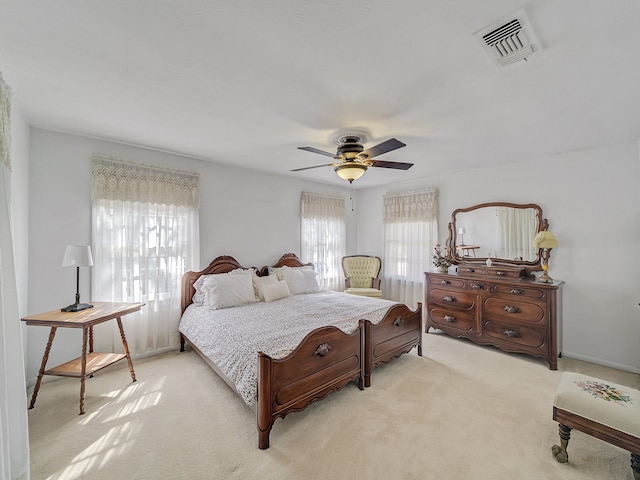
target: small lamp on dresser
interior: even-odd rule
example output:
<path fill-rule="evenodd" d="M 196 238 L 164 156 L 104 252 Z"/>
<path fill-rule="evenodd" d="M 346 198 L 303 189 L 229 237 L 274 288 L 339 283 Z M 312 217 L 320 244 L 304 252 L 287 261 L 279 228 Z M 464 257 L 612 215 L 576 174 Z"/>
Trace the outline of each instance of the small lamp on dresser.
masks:
<path fill-rule="evenodd" d="M 76 267 L 76 286 L 75 303 L 61 309 L 62 312 L 75 312 L 94 307 L 90 304 L 80 303 L 79 284 L 79 268 L 93 265 L 91 250 L 90 246 L 86 245 L 82 246 L 74 245 L 68 245 L 66 248 L 62 264 L 63 267 Z"/>
<path fill-rule="evenodd" d="M 553 283 L 553 279 L 549 276 L 548 271 L 549 267 L 550 249 L 558 247 L 558 241 L 552 232 L 544 230 L 538 233 L 533 240 L 533 246 L 538 249 L 542 249 L 541 262 L 543 273 L 537 280 L 538 282 L 545 283 Z"/>

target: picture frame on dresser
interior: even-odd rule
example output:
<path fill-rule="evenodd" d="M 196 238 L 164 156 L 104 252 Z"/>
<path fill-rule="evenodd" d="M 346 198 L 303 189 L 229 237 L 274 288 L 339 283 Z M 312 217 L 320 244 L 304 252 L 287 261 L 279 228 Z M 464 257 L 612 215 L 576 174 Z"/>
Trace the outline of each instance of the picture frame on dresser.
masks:
<path fill-rule="evenodd" d="M 527 354 L 545 360 L 551 370 L 556 370 L 561 352 L 561 327 L 562 281 L 555 280 L 551 283 L 537 282 L 535 272 L 541 271 L 542 252 L 528 247 L 537 233 L 548 229 L 548 221 L 544 219 L 541 207 L 536 204 L 518 204 L 493 201 L 453 211 L 446 246 L 452 254 L 456 267 L 448 272 L 425 272 L 426 333 L 441 332 L 455 337 L 464 338 L 479 344 L 494 346 L 506 352 Z M 456 233 L 464 228 L 466 240 L 478 245 L 475 258 L 466 256 L 458 243 Z M 505 249 L 501 242 L 503 238 L 511 238 L 509 247 Z M 496 244 L 486 244 L 497 238 Z M 492 230 L 494 234 L 490 236 L 487 229 Z"/>

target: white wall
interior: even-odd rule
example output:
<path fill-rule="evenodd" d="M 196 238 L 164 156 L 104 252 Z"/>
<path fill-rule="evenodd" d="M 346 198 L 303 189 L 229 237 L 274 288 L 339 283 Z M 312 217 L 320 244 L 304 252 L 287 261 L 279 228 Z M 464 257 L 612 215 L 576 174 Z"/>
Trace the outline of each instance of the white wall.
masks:
<path fill-rule="evenodd" d="M 215 257 L 223 254 L 233 256 L 244 265 L 260 267 L 275 263 L 282 254 L 289 252 L 300 253 L 300 230 L 299 219 L 300 197 L 303 190 L 324 194 L 341 195 L 348 201 L 348 189 L 245 170 L 130 146 L 33 128 L 31 134 L 29 253 L 30 259 L 29 292 L 29 315 L 50 310 L 73 303 L 75 290 L 75 270 L 60 267 L 66 244 L 91 244 L 90 159 L 95 153 L 140 163 L 200 173 L 200 263 L 203 268 Z M 81 347 L 81 333 L 70 329 L 58 329 L 48 364 L 54 365 L 79 356 Z M 27 382 L 34 383 L 47 339 L 48 328 L 30 327 L 27 345 Z M 80 296 L 88 301 L 90 272 L 81 270 Z M 348 232 L 354 230 L 349 223 L 356 224 L 349 214 Z"/>
<path fill-rule="evenodd" d="M 358 251 L 375 255 L 383 255 L 382 222 L 382 196 L 387 193 L 437 186 L 440 194 L 439 239 L 443 243 L 447 236 L 447 226 L 452 210 L 484 202 L 499 201 L 540 204 L 560 247 L 551 252 L 550 273 L 553 278 L 566 282 L 563 288 L 562 353 L 566 356 L 640 373 L 640 306 L 640 202 L 638 196 L 640 188 L 640 159 L 638 142 L 629 143 L 572 152 L 551 157 L 525 161 L 514 165 L 491 167 L 449 175 L 412 180 L 386 187 L 358 191 L 357 211 L 369 213 L 357 215 Z"/>

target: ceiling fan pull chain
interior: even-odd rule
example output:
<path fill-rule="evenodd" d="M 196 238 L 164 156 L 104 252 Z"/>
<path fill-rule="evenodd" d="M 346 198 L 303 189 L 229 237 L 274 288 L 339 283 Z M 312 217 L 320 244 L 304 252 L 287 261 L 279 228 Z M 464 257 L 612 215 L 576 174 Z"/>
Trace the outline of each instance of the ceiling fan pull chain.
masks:
<path fill-rule="evenodd" d="M 349 182 L 349 192 L 351 204 L 351 210 L 353 213 L 354 209 L 353 205 L 352 188 L 352 182 Z"/>

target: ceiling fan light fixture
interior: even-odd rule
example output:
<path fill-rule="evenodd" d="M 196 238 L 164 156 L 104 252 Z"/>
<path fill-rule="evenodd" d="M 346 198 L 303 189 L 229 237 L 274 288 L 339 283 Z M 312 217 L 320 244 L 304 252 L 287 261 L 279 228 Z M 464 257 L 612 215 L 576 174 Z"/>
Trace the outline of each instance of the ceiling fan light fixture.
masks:
<path fill-rule="evenodd" d="M 348 162 L 343 164 L 342 164 L 335 167 L 335 171 L 339 177 L 351 183 L 355 180 L 359 179 L 367 170 L 367 166 L 359 163 Z"/>

